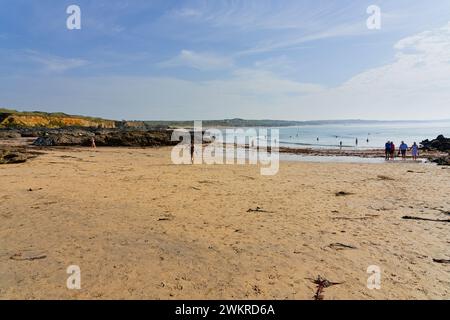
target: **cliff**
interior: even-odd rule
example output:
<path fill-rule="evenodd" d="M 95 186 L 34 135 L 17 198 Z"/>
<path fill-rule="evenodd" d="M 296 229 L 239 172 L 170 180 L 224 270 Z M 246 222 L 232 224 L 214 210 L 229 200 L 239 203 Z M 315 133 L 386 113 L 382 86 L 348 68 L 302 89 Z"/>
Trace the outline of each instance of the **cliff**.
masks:
<path fill-rule="evenodd" d="M 47 128 L 80 127 L 111 128 L 115 128 L 115 123 L 114 121 L 97 118 L 81 116 L 69 115 L 62 113 L 29 112 L 19 112 L 14 110 L 4 109 L 0 109 L 0 128 L 24 128 L 43 127 Z"/>

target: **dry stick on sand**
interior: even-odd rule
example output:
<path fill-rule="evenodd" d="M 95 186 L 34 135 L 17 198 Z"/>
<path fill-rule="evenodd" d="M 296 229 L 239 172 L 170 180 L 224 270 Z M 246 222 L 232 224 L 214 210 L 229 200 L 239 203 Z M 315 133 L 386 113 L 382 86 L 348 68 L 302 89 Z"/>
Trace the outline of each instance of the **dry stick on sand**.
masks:
<path fill-rule="evenodd" d="M 424 221 L 441 222 L 450 222 L 450 219 L 446 219 L 442 220 L 438 219 L 433 219 L 417 217 L 411 216 L 403 216 L 402 219 L 411 220 L 420 220 Z"/>
<path fill-rule="evenodd" d="M 387 176 L 381 175 L 376 176 L 379 178 L 377 179 L 384 180 L 393 181 L 396 180 L 392 178 Z"/>
<path fill-rule="evenodd" d="M 314 296 L 314 300 L 322 300 L 324 299 L 323 292 L 324 294 L 324 289 L 332 286 L 342 284 L 342 282 L 340 283 L 336 282 L 332 282 L 326 279 L 326 278 L 322 278 L 320 275 L 316 278 L 311 281 L 317 285 L 317 289 Z"/>
<path fill-rule="evenodd" d="M 268 213 L 270 212 L 263 209 L 260 207 L 256 207 L 256 209 L 251 209 L 251 208 L 246 211 L 249 212 L 259 212 L 264 213 Z"/>
<path fill-rule="evenodd" d="M 335 195 L 338 196 L 346 196 L 354 194 L 352 193 L 351 193 L 343 191 L 338 191 L 340 192 L 336 192 Z"/>
<path fill-rule="evenodd" d="M 327 246 L 336 250 L 353 249 L 357 249 L 357 248 L 353 246 L 340 243 L 333 243 Z"/>
<path fill-rule="evenodd" d="M 367 215 L 363 217 L 344 217 L 340 216 L 336 217 L 332 217 L 332 219 L 339 220 L 364 220 L 379 217 L 379 215 Z"/>
<path fill-rule="evenodd" d="M 30 261 L 44 259 L 47 257 L 45 254 L 40 254 L 24 256 L 20 253 L 16 253 L 10 257 L 11 260 L 22 261 Z"/>
<path fill-rule="evenodd" d="M 433 262 L 444 264 L 450 264 L 450 260 L 442 259 L 433 259 Z"/>

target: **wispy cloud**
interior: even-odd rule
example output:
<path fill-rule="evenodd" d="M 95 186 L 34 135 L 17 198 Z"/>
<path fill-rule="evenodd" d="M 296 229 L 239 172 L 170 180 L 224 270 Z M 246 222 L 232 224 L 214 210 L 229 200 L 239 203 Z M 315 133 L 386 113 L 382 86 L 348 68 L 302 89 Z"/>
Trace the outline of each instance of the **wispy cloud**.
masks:
<path fill-rule="evenodd" d="M 242 30 L 260 30 L 301 29 L 309 28 L 313 26 L 319 27 L 318 22 L 322 23 L 324 20 L 331 21 L 343 21 L 344 14 L 352 5 L 344 2 L 337 3 L 327 2 L 293 1 L 286 0 L 282 2 L 276 1 L 259 0 L 233 1 L 222 1 L 205 1 L 195 2 L 181 9 L 177 9 L 172 12 L 172 15 L 178 18 L 182 17 L 195 22 L 205 22 L 212 26 L 217 27 L 238 28 Z"/>
<path fill-rule="evenodd" d="M 28 50 L 23 53 L 23 58 L 39 65 L 43 68 L 43 71 L 50 72 L 58 73 L 62 73 L 69 70 L 77 68 L 82 67 L 88 64 L 88 61 L 82 59 L 74 58 L 66 58 L 58 56 L 53 55 L 45 54 L 31 50 Z"/>
<path fill-rule="evenodd" d="M 231 58 L 217 55 L 210 53 L 200 53 L 188 50 L 181 50 L 181 52 L 175 57 L 168 60 L 162 62 L 157 65 L 164 68 L 183 67 L 188 67 L 200 70 L 213 70 L 224 69 L 229 68 L 233 66 L 233 62 Z"/>
<path fill-rule="evenodd" d="M 172 14 L 177 17 L 184 17 L 182 18 L 191 17 L 198 17 L 202 16 L 202 12 L 196 9 L 188 8 L 181 8 L 183 9 L 178 9 L 173 11 Z"/>
<path fill-rule="evenodd" d="M 306 35 L 294 35 L 282 40 L 278 38 L 264 41 L 251 48 L 238 52 L 237 55 L 246 55 L 273 51 L 283 49 L 289 49 L 303 45 L 308 42 L 338 37 L 344 37 L 368 34 L 368 30 L 362 22 L 356 22 L 358 23 L 334 26 L 329 29 Z"/>
<path fill-rule="evenodd" d="M 249 34 L 248 40 L 241 43 L 245 47 L 237 52 L 235 56 L 254 54 L 295 47 L 311 41 L 340 37 L 353 36 L 368 33 L 365 23 L 365 7 L 347 2 L 320 2 L 300 1 L 204 1 L 172 12 L 173 17 L 197 24 L 204 25 L 217 31 L 222 30 L 227 33 Z"/>

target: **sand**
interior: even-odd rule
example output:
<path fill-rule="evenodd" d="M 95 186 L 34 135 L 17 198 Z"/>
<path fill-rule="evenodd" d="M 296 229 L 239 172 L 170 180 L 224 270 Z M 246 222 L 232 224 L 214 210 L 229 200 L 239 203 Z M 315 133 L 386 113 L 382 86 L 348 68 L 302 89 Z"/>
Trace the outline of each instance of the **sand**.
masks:
<path fill-rule="evenodd" d="M 317 287 L 312 281 L 319 276 L 340 284 L 324 289 L 324 299 L 450 299 L 450 264 L 433 262 L 433 259 L 450 259 L 450 223 L 401 219 L 404 215 L 438 219 L 450 219 L 450 170 L 432 165 L 406 163 L 364 164 L 283 162 L 276 176 L 261 176 L 258 165 L 173 165 L 170 160 L 170 148 L 145 149 L 117 148 L 100 148 L 95 151 L 85 148 L 61 148 L 49 150 L 26 163 L 0 166 L 0 299 L 312 299 Z M 81 290 L 69 290 L 66 286 L 68 265 L 78 265 L 81 270 Z M 381 290 L 367 289 L 367 267 L 374 264 L 381 268 Z M 336 196 L 341 191 L 352 194 Z"/>

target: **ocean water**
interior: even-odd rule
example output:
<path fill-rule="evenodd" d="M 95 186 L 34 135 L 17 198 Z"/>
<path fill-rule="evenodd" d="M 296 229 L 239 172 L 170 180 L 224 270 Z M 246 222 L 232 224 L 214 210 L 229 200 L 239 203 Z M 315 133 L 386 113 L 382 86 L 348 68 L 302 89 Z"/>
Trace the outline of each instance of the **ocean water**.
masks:
<path fill-rule="evenodd" d="M 414 141 L 418 144 L 425 139 L 433 139 L 442 134 L 450 138 L 450 121 L 433 121 L 431 122 L 386 122 L 374 124 L 358 124 L 308 125 L 292 127 L 284 127 L 278 128 L 280 133 L 279 140 L 280 146 L 295 148 L 339 148 L 341 140 L 344 148 L 362 149 L 383 148 L 386 141 L 393 141 L 398 146 L 403 140 L 410 146 Z M 358 138 L 358 144 L 355 143 Z"/>
<path fill-rule="evenodd" d="M 384 148 L 384 144 L 389 140 L 394 142 L 397 146 L 403 141 L 409 145 L 416 141 L 417 144 L 426 139 L 434 139 L 439 135 L 450 136 L 450 121 L 443 121 L 441 122 L 414 122 L 388 123 L 364 125 L 357 124 L 339 125 L 323 125 L 291 127 L 279 128 L 280 132 L 280 146 L 297 147 L 326 148 L 339 148 L 341 140 L 345 148 Z M 358 144 L 355 143 L 358 138 Z"/>

